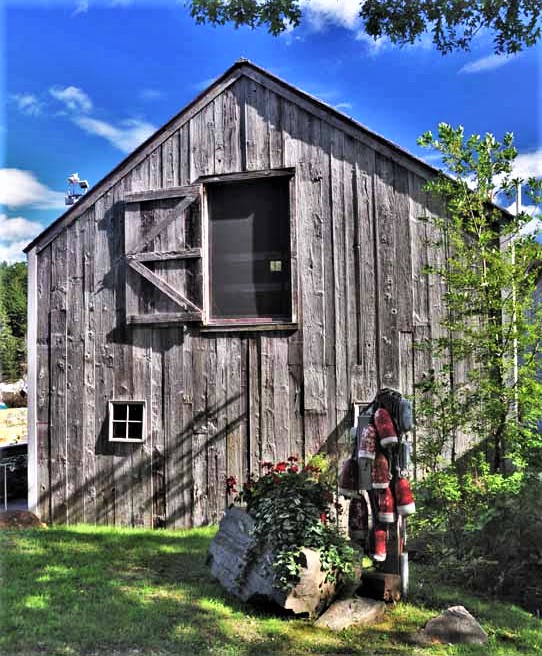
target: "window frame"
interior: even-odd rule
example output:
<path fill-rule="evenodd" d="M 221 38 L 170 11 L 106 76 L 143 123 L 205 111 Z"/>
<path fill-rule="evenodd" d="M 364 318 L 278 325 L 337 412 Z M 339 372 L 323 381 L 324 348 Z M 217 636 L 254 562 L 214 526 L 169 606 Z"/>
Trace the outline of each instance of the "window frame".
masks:
<path fill-rule="evenodd" d="M 135 399 L 125 400 L 114 399 L 108 401 L 108 441 L 114 443 L 140 444 L 146 442 L 147 432 L 147 402 L 144 400 Z M 114 437 L 113 429 L 114 423 L 122 423 L 119 421 L 114 421 L 113 416 L 113 407 L 122 405 L 142 405 L 142 422 L 136 421 L 131 422 L 141 424 L 141 438 L 132 438 L 126 437 L 124 438 Z M 127 410 L 127 419 L 123 421 L 126 425 L 126 433 L 130 423 L 128 407 Z"/>
<path fill-rule="evenodd" d="M 296 203 L 296 171 L 293 167 L 277 169 L 270 169 L 200 177 L 198 180 L 202 185 L 202 252 L 204 277 L 203 284 L 203 313 L 202 330 L 208 330 L 232 331 L 239 330 L 289 330 L 297 328 L 298 314 L 298 269 Z M 210 226 L 207 188 L 213 184 L 238 183 L 270 179 L 276 177 L 289 178 L 288 187 L 290 256 L 289 260 L 290 272 L 290 318 L 277 318 L 277 320 L 261 319 L 253 317 L 225 318 L 213 318 L 211 314 L 211 300 L 212 286 L 211 275 Z"/>

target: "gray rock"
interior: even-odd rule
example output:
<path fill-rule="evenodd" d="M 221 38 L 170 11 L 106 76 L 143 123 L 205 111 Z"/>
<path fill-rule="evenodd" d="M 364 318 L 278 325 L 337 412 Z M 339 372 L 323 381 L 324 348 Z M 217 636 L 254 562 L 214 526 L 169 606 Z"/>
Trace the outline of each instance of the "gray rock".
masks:
<path fill-rule="evenodd" d="M 254 525 L 253 520 L 245 510 L 232 506 L 224 515 L 218 532 L 210 545 L 208 557 L 211 573 L 229 593 L 244 601 L 267 599 L 297 614 L 306 613 L 313 617 L 326 607 L 335 594 L 335 585 L 325 581 L 326 573 L 321 570 L 318 552 L 310 549 L 302 549 L 307 564 L 302 570 L 299 583 L 288 593 L 275 586 L 274 572 L 272 567 L 273 553 L 269 550 L 262 551 L 254 558 L 249 558 L 249 550 L 253 542 L 251 535 Z"/>
<path fill-rule="evenodd" d="M 376 623 L 382 620 L 384 615 L 386 606 L 384 602 L 366 598 L 354 596 L 350 598 L 337 600 L 325 611 L 315 623 L 316 626 L 326 628 L 335 631 L 339 631 L 353 625 L 368 624 Z"/>
<path fill-rule="evenodd" d="M 486 644 L 488 640 L 488 636 L 481 626 L 471 614 L 462 606 L 455 606 L 447 609 L 440 615 L 428 621 L 422 632 L 423 636 L 429 640 L 433 640 L 447 644 L 477 644 L 481 645 Z"/>

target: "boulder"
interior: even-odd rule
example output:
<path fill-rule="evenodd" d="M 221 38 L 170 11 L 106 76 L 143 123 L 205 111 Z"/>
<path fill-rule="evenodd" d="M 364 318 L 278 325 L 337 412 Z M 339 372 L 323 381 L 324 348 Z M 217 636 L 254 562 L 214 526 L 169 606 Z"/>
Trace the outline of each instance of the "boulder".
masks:
<path fill-rule="evenodd" d="M 340 631 L 353 625 L 370 624 L 376 623 L 382 620 L 384 615 L 386 606 L 384 602 L 357 596 L 354 596 L 349 598 L 336 600 L 331 605 L 318 619 L 315 623 L 316 626 L 329 629 L 335 631 Z"/>
<path fill-rule="evenodd" d="M 317 615 L 329 604 L 335 593 L 335 585 L 326 581 L 326 573 L 321 570 L 319 556 L 316 551 L 309 549 L 302 549 L 306 563 L 302 570 L 299 583 L 289 592 L 276 587 L 273 568 L 273 552 L 267 549 L 251 555 L 250 550 L 253 545 L 252 531 L 254 527 L 254 521 L 246 511 L 237 507 L 231 507 L 225 514 L 220 524 L 219 530 L 209 547 L 208 562 L 212 574 L 227 591 L 243 601 L 267 600 L 297 614 L 304 613 L 313 616 Z"/>
<path fill-rule="evenodd" d="M 447 609 L 440 615 L 428 621 L 422 632 L 423 637 L 430 641 L 435 641 L 447 644 L 476 644 L 481 645 L 486 644 L 488 640 L 488 636 L 481 626 L 471 614 L 462 606 L 455 606 Z"/>
<path fill-rule="evenodd" d="M 35 514 L 29 511 L 21 510 L 14 510 L 10 511 L 0 511 L 0 529 L 40 528 L 47 528 L 47 525 L 42 522 Z"/>

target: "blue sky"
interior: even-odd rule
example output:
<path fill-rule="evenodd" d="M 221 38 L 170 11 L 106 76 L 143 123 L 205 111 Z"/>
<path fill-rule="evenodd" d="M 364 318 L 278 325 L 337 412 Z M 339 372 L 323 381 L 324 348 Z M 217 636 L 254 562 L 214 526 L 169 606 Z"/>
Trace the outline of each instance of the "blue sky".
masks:
<path fill-rule="evenodd" d="M 94 185 L 149 135 L 178 112 L 237 59 L 243 56 L 336 108 L 409 151 L 432 162 L 430 155 L 416 146 L 416 139 L 424 130 L 435 130 L 440 121 L 463 125 L 467 134 L 491 132 L 500 140 L 506 131 L 514 132 L 520 155 L 517 161 L 518 174 L 542 176 L 542 49 L 540 45 L 510 58 L 492 55 L 491 35 L 482 33 L 468 53 L 456 53 L 444 57 L 434 50 L 429 40 L 401 49 L 384 40 L 375 43 L 364 35 L 356 11 L 359 3 L 346 0 L 306 0 L 303 26 L 274 39 L 262 29 L 196 26 L 183 3 L 176 0 L 7 0 L 0 3 L 0 41 L 4 66 L 0 72 L 0 261 L 23 259 L 22 247 L 63 212 L 67 177 L 75 171 Z"/>

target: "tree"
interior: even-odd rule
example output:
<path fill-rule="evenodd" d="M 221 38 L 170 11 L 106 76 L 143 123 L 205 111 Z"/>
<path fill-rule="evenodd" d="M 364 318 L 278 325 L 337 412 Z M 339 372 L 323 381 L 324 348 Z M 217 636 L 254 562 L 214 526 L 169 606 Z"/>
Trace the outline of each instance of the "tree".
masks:
<path fill-rule="evenodd" d="M 463 0 L 366 0 L 360 3 L 360 13 L 366 33 L 375 38 L 386 36 L 394 43 L 401 45 L 414 43 L 426 33 L 431 32 L 434 45 L 443 55 L 454 50 L 469 50 L 472 39 L 481 30 L 487 29 L 494 34 L 494 50 L 496 54 L 514 53 L 534 45 L 541 36 L 540 17 L 542 13 L 542 0 L 475 0 L 467 2 Z M 296 27 L 301 23 L 303 3 L 297 0 L 193 0 L 188 3 L 191 14 L 198 23 L 209 23 L 219 26 L 231 21 L 236 27 L 246 25 L 252 28 L 265 26 L 272 35 L 276 36 L 292 26 Z"/>
<path fill-rule="evenodd" d="M 421 146 L 434 149 L 440 153 L 449 175 L 442 173 L 427 185 L 428 192 L 436 197 L 444 209 L 439 215 L 427 218 L 434 226 L 433 245 L 446 253 L 443 263 L 427 268 L 426 273 L 441 281 L 444 289 L 444 310 L 441 321 L 442 333 L 429 343 L 434 361 L 441 364 L 419 385 L 420 398 L 418 420 L 427 430 L 426 447 L 418 454 L 429 468 L 435 468 L 437 455 L 457 430 L 473 436 L 475 442 L 484 443 L 493 471 L 506 471 L 509 461 L 522 465 L 542 464 L 542 439 L 537 426 L 542 414 L 542 381 L 540 377 L 540 347 L 542 340 L 542 308 L 535 294 L 537 277 L 540 273 L 541 247 L 534 234 L 523 234 L 523 227 L 533 218 L 523 212 L 513 215 L 499 209 L 493 202 L 502 192 L 511 195 L 523 184 L 534 203 L 540 203 L 540 181 L 512 179 L 513 164 L 517 153 L 509 132 L 500 143 L 490 134 L 465 137 L 463 129 L 440 123 L 437 138 L 429 131 L 417 141 Z"/>
<path fill-rule="evenodd" d="M 27 323 L 26 303 L 27 293 L 27 267 L 25 263 L 20 262 L 9 265 L 5 263 L 0 263 L 0 381 L 15 381 L 24 373 L 26 353 L 25 343 Z"/>

